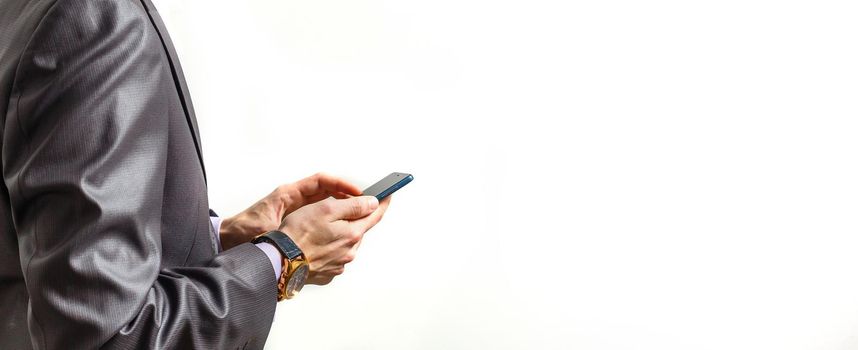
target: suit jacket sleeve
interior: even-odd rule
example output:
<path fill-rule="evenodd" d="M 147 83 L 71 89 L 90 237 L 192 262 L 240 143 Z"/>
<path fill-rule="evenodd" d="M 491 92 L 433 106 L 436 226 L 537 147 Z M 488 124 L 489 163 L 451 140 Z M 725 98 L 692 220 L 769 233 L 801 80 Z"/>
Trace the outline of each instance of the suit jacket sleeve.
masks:
<path fill-rule="evenodd" d="M 162 243 L 161 223 L 165 161 L 170 146 L 166 131 L 168 121 L 163 96 L 176 93 L 162 45 L 139 3 L 121 0 L 75 1 L 58 0 L 43 18 L 24 51 L 15 77 L 3 141 L 3 175 L 9 190 L 24 275 L 30 302 L 28 321 L 33 346 L 40 349 L 144 348 L 226 349 L 233 348 L 263 348 L 273 317 L 276 301 L 276 287 L 270 262 L 264 253 L 248 243 L 218 254 L 205 266 L 163 268 L 161 264 Z"/>

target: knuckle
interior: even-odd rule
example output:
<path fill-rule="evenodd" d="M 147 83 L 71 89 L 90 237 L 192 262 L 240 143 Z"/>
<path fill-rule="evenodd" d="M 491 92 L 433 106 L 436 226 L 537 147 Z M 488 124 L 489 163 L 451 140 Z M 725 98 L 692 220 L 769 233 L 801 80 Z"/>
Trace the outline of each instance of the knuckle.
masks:
<path fill-rule="evenodd" d="M 357 229 L 353 229 L 348 232 L 348 233 L 347 237 L 349 241 L 349 243 L 354 244 L 356 244 L 362 239 L 363 233 L 361 230 Z"/>
<path fill-rule="evenodd" d="M 355 257 L 355 253 L 351 252 L 344 256 L 344 262 L 347 263 L 353 262 L 356 256 Z"/>
<path fill-rule="evenodd" d="M 329 175 L 327 173 L 323 172 L 316 172 L 312 177 L 316 179 L 320 179 L 329 177 Z"/>
<path fill-rule="evenodd" d="M 364 205 L 362 201 L 354 200 L 353 200 L 351 204 L 351 210 L 354 216 L 356 216 L 360 215 L 363 211 L 363 209 Z"/>
<path fill-rule="evenodd" d="M 288 200 L 294 194 L 295 188 L 292 184 L 282 184 L 275 189 L 274 194 L 275 198 L 281 201 Z"/>
<path fill-rule="evenodd" d="M 330 203 L 326 202 L 320 202 L 319 206 L 318 208 L 321 214 L 325 215 L 329 215 L 333 213 L 333 209 Z"/>
<path fill-rule="evenodd" d="M 287 192 L 287 186 L 286 184 L 282 184 L 276 187 L 274 192 L 279 194 L 283 194 Z"/>

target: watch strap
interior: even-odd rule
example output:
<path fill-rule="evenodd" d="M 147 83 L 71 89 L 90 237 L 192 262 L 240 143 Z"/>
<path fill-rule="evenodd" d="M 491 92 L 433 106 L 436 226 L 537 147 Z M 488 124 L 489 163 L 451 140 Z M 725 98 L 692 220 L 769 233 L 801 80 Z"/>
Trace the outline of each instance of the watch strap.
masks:
<path fill-rule="evenodd" d="M 263 242 L 269 243 L 275 246 L 285 258 L 291 261 L 303 255 L 303 253 L 289 236 L 282 232 L 277 230 L 273 230 L 260 235 L 253 239 L 252 244 Z"/>

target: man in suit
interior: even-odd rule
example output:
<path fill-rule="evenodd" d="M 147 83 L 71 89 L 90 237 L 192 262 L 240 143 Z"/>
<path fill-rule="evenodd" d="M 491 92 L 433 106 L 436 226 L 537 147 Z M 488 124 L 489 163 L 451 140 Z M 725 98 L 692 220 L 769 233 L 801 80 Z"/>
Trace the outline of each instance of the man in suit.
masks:
<path fill-rule="evenodd" d="M 0 141 L 3 179 L 0 193 L 0 349 L 36 349 L 153 348 L 204 349 L 262 348 L 269 332 L 277 300 L 300 289 L 302 283 L 327 284 L 353 257 L 362 235 L 381 219 L 388 202 L 361 195 L 356 186 L 323 173 L 279 188 L 240 214 L 220 221 L 209 209 L 201 148 L 194 112 L 182 71 L 166 29 L 150 0 L 0 0 Z"/>

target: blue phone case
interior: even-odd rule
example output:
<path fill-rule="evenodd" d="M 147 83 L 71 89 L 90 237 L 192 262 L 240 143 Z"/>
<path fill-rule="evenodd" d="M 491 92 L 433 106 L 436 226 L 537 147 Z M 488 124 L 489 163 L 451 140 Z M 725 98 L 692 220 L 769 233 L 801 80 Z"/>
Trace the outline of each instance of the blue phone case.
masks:
<path fill-rule="evenodd" d="M 376 197 L 380 201 L 404 186 L 413 180 L 413 175 L 406 173 L 393 172 L 384 178 L 363 191 L 363 195 L 371 195 Z"/>

